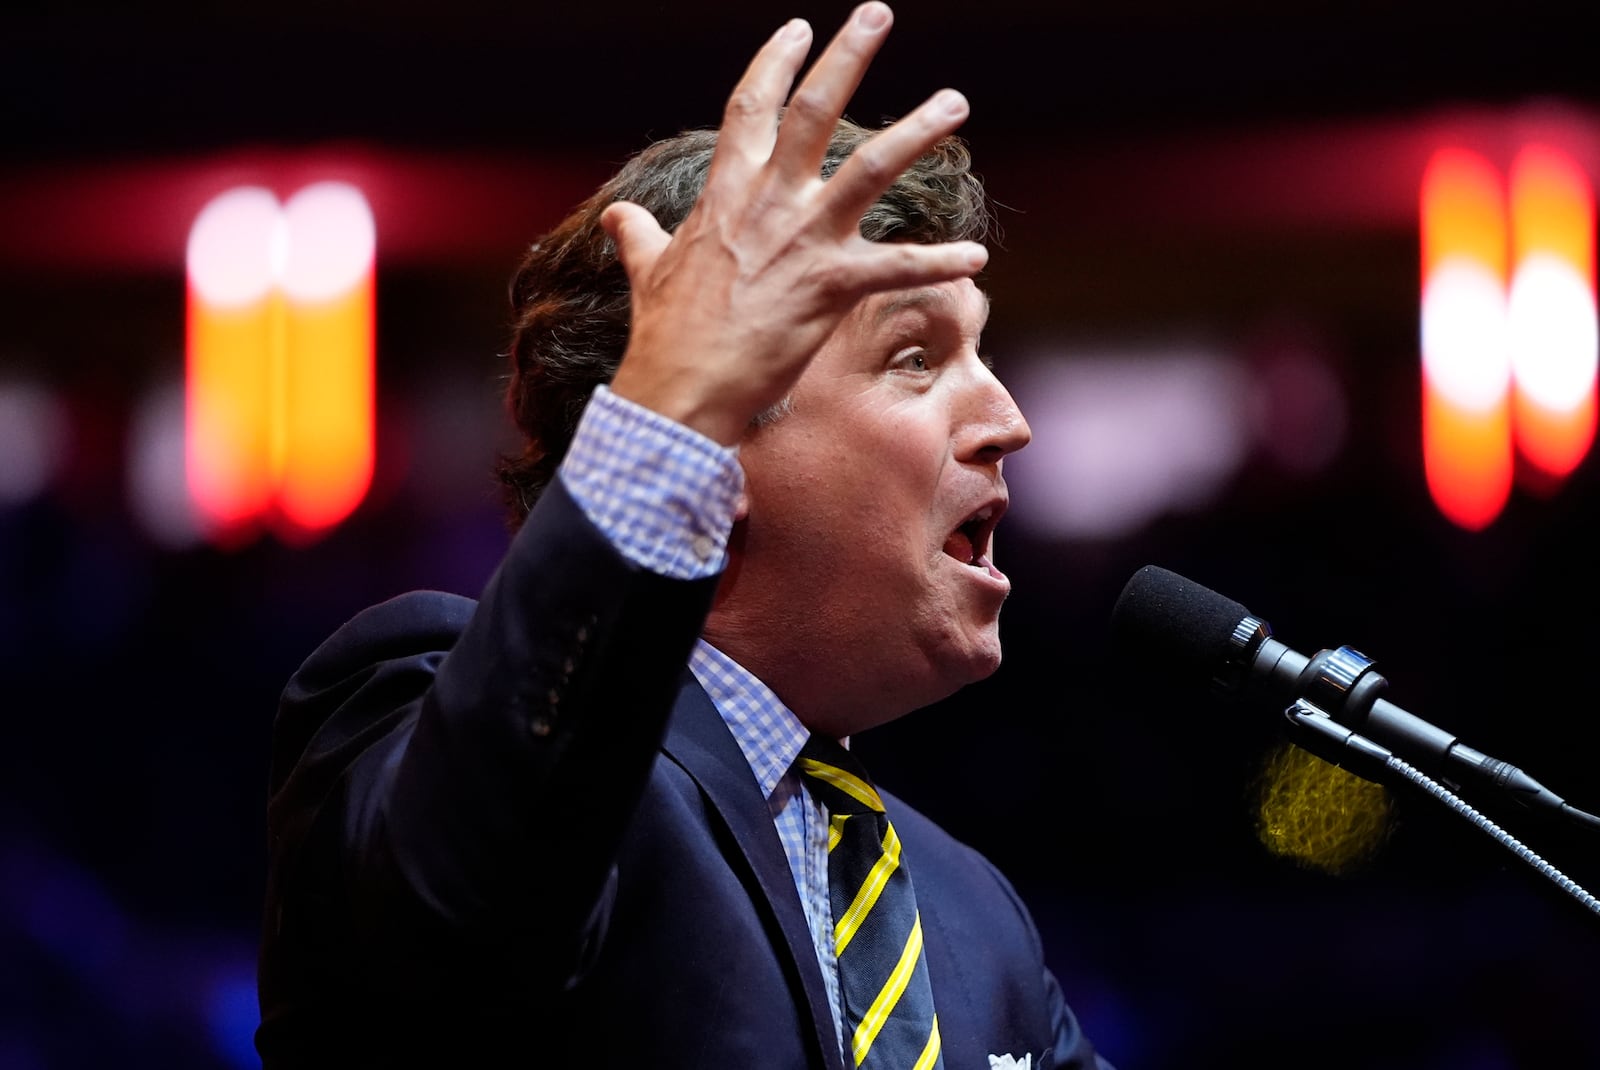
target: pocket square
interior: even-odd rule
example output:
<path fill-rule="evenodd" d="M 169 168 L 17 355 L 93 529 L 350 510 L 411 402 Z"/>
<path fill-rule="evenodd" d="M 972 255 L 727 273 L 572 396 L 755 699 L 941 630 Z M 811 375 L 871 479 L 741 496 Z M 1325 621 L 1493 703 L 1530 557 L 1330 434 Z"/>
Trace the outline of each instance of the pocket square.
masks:
<path fill-rule="evenodd" d="M 1025 1053 L 1020 1059 L 1014 1058 L 1009 1052 L 1003 1055 L 990 1054 L 988 1057 L 991 1070 L 1031 1070 L 1031 1053 Z"/>

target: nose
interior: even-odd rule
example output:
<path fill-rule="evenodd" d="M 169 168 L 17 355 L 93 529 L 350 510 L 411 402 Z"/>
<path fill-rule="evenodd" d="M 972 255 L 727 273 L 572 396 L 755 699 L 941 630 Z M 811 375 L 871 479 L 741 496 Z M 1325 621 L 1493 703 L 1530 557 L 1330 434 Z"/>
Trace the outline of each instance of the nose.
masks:
<path fill-rule="evenodd" d="M 958 459 L 971 463 L 988 464 L 998 463 L 1004 456 L 1026 446 L 1031 439 L 1032 432 L 1014 399 L 989 366 L 974 354 L 971 358 L 973 370 L 970 381 L 963 391 L 963 405 L 956 435 Z"/>

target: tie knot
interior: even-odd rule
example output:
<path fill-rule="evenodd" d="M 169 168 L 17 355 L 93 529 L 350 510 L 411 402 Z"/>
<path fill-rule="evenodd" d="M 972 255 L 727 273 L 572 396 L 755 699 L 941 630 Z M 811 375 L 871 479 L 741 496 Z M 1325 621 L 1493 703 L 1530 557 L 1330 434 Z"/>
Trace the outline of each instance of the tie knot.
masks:
<path fill-rule="evenodd" d="M 801 752 L 799 767 L 808 784 L 832 814 L 883 813 L 886 808 L 861 764 L 848 750 L 836 741 L 819 733 L 812 733 Z"/>

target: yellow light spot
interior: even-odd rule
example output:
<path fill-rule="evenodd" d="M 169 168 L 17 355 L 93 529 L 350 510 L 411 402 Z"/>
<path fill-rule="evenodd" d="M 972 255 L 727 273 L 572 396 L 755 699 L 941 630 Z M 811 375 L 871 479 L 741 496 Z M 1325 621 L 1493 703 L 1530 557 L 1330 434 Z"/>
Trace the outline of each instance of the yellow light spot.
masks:
<path fill-rule="evenodd" d="M 1348 873 L 1373 858 L 1387 840 L 1392 827 L 1392 805 L 1387 789 L 1326 762 L 1302 749 L 1286 744 L 1269 755 L 1257 785 L 1257 832 L 1261 841 L 1273 854 L 1291 859 L 1300 865 L 1338 875 Z"/>

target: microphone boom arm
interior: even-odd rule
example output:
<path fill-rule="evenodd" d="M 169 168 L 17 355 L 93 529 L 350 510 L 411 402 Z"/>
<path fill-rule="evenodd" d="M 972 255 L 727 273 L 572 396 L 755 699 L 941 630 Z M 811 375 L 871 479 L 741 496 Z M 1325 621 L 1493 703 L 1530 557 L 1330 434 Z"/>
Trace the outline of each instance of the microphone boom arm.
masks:
<path fill-rule="evenodd" d="M 1383 785 L 1393 776 L 1401 777 L 1418 787 L 1505 847 L 1593 914 L 1600 915 L 1600 900 L 1443 785 L 1373 741 L 1344 727 L 1323 710 L 1304 699 L 1297 699 L 1284 712 L 1296 744 L 1356 775 Z"/>

